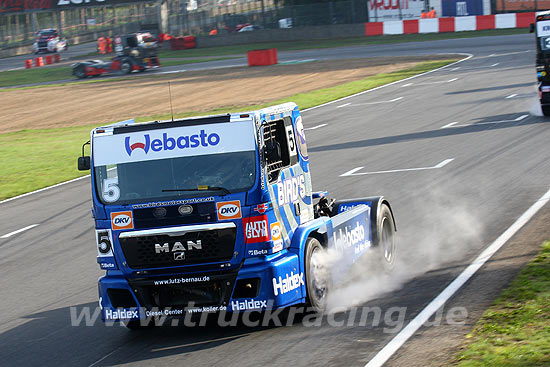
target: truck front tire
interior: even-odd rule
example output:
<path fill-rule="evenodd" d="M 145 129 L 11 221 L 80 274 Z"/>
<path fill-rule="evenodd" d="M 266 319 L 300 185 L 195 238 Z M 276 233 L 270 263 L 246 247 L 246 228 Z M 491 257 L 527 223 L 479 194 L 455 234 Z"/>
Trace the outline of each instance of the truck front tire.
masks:
<path fill-rule="evenodd" d="M 305 280 L 306 284 L 308 305 L 317 313 L 321 313 L 325 311 L 326 307 L 328 294 L 330 287 L 330 273 L 327 265 L 326 250 L 316 238 L 311 237 L 306 241 L 305 260 Z"/>

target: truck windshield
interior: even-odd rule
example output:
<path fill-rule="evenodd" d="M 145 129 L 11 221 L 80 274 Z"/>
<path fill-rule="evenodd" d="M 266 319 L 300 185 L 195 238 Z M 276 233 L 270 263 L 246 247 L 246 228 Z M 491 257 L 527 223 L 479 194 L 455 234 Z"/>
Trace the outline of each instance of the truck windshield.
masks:
<path fill-rule="evenodd" d="M 257 170 L 256 154 L 255 126 L 252 120 L 234 122 L 178 126 L 175 124 L 153 124 L 128 128 L 116 128 L 111 132 L 101 132 L 93 136 L 92 147 L 95 182 L 99 199 L 105 204 L 122 204 L 197 197 L 208 195 L 225 195 L 229 193 L 247 191 L 255 184 Z"/>
<path fill-rule="evenodd" d="M 108 204 L 128 204 L 132 203 L 195 197 L 207 195 L 247 191 L 254 185 L 256 176 L 255 151 L 237 152 L 174 158 L 126 163 L 94 167 L 95 178 L 99 196 L 102 202 Z"/>

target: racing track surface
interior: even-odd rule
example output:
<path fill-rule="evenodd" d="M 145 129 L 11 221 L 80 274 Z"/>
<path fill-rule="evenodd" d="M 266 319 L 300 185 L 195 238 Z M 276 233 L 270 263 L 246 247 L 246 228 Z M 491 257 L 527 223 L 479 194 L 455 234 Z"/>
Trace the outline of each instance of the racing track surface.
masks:
<path fill-rule="evenodd" d="M 411 44 L 293 52 L 284 57 L 296 59 L 421 54 L 445 52 L 471 52 L 475 57 L 451 67 L 305 112 L 304 117 L 311 157 L 314 190 L 328 189 L 333 197 L 342 198 L 382 194 L 390 198 L 397 221 L 401 262 L 418 271 L 430 265 L 437 270 L 406 280 L 404 286 L 368 303 L 386 310 L 391 306 L 407 307 L 406 319 L 410 320 L 539 197 L 547 191 L 550 180 L 550 161 L 548 157 L 550 121 L 529 114 L 529 110 L 536 102 L 534 59 L 534 39 L 527 35 L 429 42 L 418 45 Z M 94 236 L 90 208 L 89 182 L 85 179 L 15 200 L 0 204 L 0 302 L 0 365 L 56 365 L 103 366 L 121 365 L 160 366 L 189 365 L 197 366 L 322 365 L 363 366 L 394 336 L 383 331 L 384 325 L 306 327 L 299 323 L 290 327 L 176 328 L 166 327 L 136 333 L 117 326 L 108 328 L 99 323 L 92 327 L 70 325 L 70 306 L 97 306 L 96 279 L 102 274 L 95 262 Z M 6 238 L 1 236 L 33 224 L 39 225 Z M 475 232 L 475 236 L 464 236 L 467 231 Z"/>

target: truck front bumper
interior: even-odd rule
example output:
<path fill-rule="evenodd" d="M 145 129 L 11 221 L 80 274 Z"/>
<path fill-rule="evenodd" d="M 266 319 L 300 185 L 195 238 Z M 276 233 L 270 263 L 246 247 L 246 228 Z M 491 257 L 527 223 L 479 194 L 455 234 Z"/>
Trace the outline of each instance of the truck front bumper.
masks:
<path fill-rule="evenodd" d="M 161 276 L 127 279 L 121 271 L 108 271 L 106 275 L 99 279 L 98 287 L 103 320 L 123 320 L 144 319 L 157 316 L 184 316 L 188 313 L 194 313 L 228 311 L 258 311 L 279 308 L 305 302 L 306 293 L 304 271 L 300 267 L 299 255 L 286 249 L 279 253 L 271 256 L 246 259 L 238 270 L 220 272 L 184 273 Z"/>

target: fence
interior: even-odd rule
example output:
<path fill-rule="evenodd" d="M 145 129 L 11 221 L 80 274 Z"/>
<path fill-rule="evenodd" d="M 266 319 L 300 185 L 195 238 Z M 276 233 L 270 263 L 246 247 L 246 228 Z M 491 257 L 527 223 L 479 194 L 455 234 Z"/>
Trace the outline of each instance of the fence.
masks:
<path fill-rule="evenodd" d="M 235 32 L 238 24 L 250 24 L 265 28 L 280 28 L 281 22 L 295 28 L 309 26 L 319 26 L 337 24 L 352 24 L 376 21 L 410 19 L 417 19 L 429 1 L 421 0 L 358 0 L 328 1 L 310 4 L 286 6 L 279 0 L 167 0 L 160 6 L 160 0 L 152 2 L 144 2 L 115 6 L 88 7 L 73 9 L 28 12 L 20 13 L 2 13 L 0 8 L 0 48 L 32 44 L 35 31 L 45 28 L 57 28 L 65 38 L 93 33 L 99 35 L 125 33 L 145 28 L 153 25 L 174 35 L 206 35 L 214 28 L 220 33 L 228 33 Z M 532 11 L 550 6 L 550 0 L 491 0 L 493 13 L 516 11 Z M 458 15 L 470 15 L 475 14 L 481 0 L 445 0 L 450 9 Z"/>

